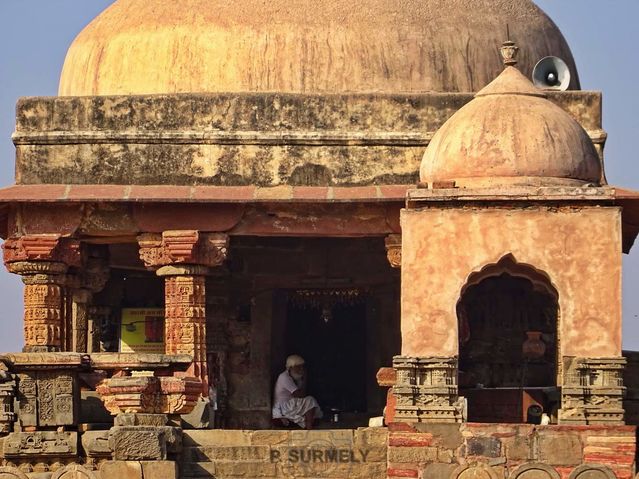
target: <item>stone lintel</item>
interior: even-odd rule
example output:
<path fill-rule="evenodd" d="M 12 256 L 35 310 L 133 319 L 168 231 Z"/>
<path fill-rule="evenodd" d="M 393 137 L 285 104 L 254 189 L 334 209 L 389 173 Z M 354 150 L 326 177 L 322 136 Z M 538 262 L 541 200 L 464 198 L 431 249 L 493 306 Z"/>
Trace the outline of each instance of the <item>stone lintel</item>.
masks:
<path fill-rule="evenodd" d="M 22 371 L 35 370 L 61 370 L 89 368 L 89 359 L 87 355 L 78 353 L 66 352 L 31 352 L 29 353 L 16 353 L 4 354 L 0 356 L 0 361 L 6 364 L 12 370 Z"/>
<path fill-rule="evenodd" d="M 94 353 L 90 355 L 91 365 L 93 369 L 104 370 L 144 370 L 163 369 L 168 368 L 176 370 L 186 370 L 193 360 L 192 355 L 183 354 L 173 355 L 150 353 L 118 353 L 106 352 L 104 353 Z"/>
<path fill-rule="evenodd" d="M 156 274 L 161 277 L 174 276 L 204 276 L 208 275 L 210 271 L 209 267 L 200 265 L 171 265 L 169 266 L 163 266 L 156 270 Z"/>

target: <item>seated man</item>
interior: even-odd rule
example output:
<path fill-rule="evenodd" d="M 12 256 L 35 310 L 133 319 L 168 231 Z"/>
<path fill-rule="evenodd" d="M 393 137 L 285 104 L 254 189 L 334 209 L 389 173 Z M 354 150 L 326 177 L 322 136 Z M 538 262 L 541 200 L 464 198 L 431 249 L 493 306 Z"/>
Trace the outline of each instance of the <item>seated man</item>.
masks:
<path fill-rule="evenodd" d="M 297 355 L 290 355 L 286 361 L 286 370 L 279 375 L 276 382 L 274 390 L 274 399 L 272 413 L 273 419 L 286 425 L 290 421 L 306 429 L 312 429 L 314 420 L 322 417 L 322 412 L 316 399 L 311 396 L 305 396 L 305 376 L 304 359 Z"/>

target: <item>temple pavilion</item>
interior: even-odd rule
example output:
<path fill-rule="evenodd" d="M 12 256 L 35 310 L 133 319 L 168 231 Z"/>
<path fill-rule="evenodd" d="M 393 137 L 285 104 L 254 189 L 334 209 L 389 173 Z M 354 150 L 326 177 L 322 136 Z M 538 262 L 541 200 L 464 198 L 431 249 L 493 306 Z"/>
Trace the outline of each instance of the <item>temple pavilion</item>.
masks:
<path fill-rule="evenodd" d="M 583 91 L 570 49 L 556 25 L 531 0 L 240 0 L 117 0 L 82 31 L 68 50 L 57 97 L 20 98 L 16 108 L 16 184 L 0 190 L 0 227 L 6 268 L 24 281 L 24 349 L 0 355 L 1 479 L 270 477 L 488 479 L 633 479 L 635 474 L 636 430 L 639 418 L 638 354 L 621 350 L 621 260 L 639 234 L 639 193 L 608 185 L 605 175 L 601 92 Z M 325 411 L 325 420 L 313 431 L 275 428 L 271 416 L 273 384 L 291 353 L 305 357 L 309 389 Z M 561 58 L 570 75 L 565 88 L 541 88 L 531 81 L 534 66 L 545 57 Z"/>

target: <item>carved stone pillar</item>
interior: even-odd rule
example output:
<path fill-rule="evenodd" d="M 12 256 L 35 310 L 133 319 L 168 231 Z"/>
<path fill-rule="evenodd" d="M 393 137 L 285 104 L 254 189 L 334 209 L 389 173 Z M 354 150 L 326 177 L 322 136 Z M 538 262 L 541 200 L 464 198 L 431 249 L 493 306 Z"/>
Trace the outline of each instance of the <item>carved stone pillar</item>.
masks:
<path fill-rule="evenodd" d="M 603 358 L 584 358 L 564 357 L 564 367 L 561 408 L 559 412 L 559 424 L 587 425 L 596 424 L 624 424 L 623 398 L 625 390 L 623 383 L 623 371 L 627 362 L 625 357 Z"/>
<path fill-rule="evenodd" d="M 16 262 L 8 265 L 9 271 L 21 275 L 24 285 L 24 330 L 25 344 L 23 350 L 27 352 L 42 352 L 59 351 L 63 350 L 62 335 L 64 313 L 63 294 L 64 274 L 68 268 L 65 264 L 49 262 Z"/>
<path fill-rule="evenodd" d="M 395 412 L 395 422 L 427 422 L 438 423 L 447 422 L 454 423 L 462 421 L 462 402 L 458 396 L 457 375 L 457 358 L 419 358 L 396 356 L 393 360 L 393 365 L 396 372 L 396 382 L 392 389 L 393 395 L 396 399 Z"/>
<path fill-rule="evenodd" d="M 207 269 L 200 266 L 166 266 L 158 269 L 157 275 L 165 277 L 165 354 L 190 354 L 194 361 L 187 372 L 203 381 L 204 391 L 208 392 L 208 375 L 206 357 L 206 320 L 205 313 L 206 307 L 205 276 Z"/>
<path fill-rule="evenodd" d="M 96 306 L 94 305 L 89 308 L 89 318 L 88 322 L 89 336 L 89 352 L 110 352 L 117 351 L 117 326 L 111 318 L 111 308 L 107 306 Z"/>
<path fill-rule="evenodd" d="M 25 341 L 24 352 L 37 352 L 60 351 L 65 349 L 64 334 L 66 273 L 69 266 L 81 266 L 80 243 L 76 240 L 64 238 L 56 234 L 48 235 L 30 235 L 7 239 L 3 245 L 5 265 L 10 272 L 21 275 L 25 285 L 24 294 L 24 321 Z"/>
<path fill-rule="evenodd" d="M 91 292 L 85 289 L 76 289 L 72 295 L 72 309 L 71 313 L 72 321 L 72 332 L 71 330 L 72 344 L 71 351 L 76 352 L 88 352 L 88 336 L 89 304 L 92 296 Z"/>
<path fill-rule="evenodd" d="M 66 334 L 67 338 L 68 350 L 75 352 L 89 352 L 95 345 L 89 343 L 94 339 L 89 337 L 89 331 L 90 309 L 94 293 L 101 291 L 105 286 L 110 274 L 107 253 L 92 246 L 87 252 L 87 257 L 82 266 L 75 274 L 69 275 L 67 284 L 68 300 L 68 317 L 66 322 L 68 326 Z"/>
<path fill-rule="evenodd" d="M 385 245 L 387 253 L 387 257 L 390 264 L 394 268 L 401 268 L 402 238 L 401 234 L 391 234 L 386 237 L 385 241 Z"/>
<path fill-rule="evenodd" d="M 165 350 L 167 354 L 190 354 L 193 358 L 193 362 L 188 372 L 202 381 L 202 394 L 208 396 L 208 377 L 206 357 L 206 300 L 205 279 L 210 267 L 220 266 L 226 257 L 228 245 L 228 235 L 204 233 L 190 231 L 166 231 L 162 235 L 152 234 L 145 234 L 138 237 L 140 248 L 140 257 L 148 268 L 155 270 L 158 275 L 165 277 Z"/>

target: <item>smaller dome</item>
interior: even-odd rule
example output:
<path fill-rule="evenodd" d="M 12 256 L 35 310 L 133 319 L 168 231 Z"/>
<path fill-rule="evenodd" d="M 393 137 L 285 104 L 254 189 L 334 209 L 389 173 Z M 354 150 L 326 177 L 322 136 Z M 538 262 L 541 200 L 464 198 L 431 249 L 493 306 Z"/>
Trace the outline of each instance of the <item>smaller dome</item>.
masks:
<path fill-rule="evenodd" d="M 579 185 L 587 183 L 600 184 L 602 177 L 602 165 L 591 139 L 578 122 L 563 109 L 547 99 L 543 91 L 538 89 L 516 68 L 508 66 L 495 80 L 476 94 L 475 98 L 457 112 L 436 132 L 421 162 L 420 177 L 421 183 L 447 182 L 454 181 L 457 187 L 481 187 L 505 185 Z"/>

